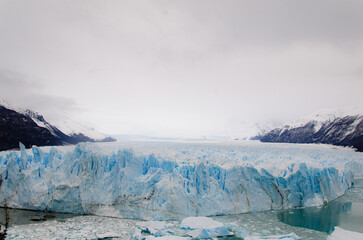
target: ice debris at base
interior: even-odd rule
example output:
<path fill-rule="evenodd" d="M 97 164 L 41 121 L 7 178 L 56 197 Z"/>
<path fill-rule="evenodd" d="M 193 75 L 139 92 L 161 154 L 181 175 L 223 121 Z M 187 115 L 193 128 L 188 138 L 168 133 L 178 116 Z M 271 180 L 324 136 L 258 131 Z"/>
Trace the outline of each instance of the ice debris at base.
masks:
<path fill-rule="evenodd" d="M 172 232 L 167 230 L 168 229 L 174 226 L 172 225 L 174 224 L 163 222 L 165 221 L 146 221 L 148 222 L 143 222 L 138 224 L 139 227 L 142 231 L 150 234 L 157 237 L 163 236 L 168 234 L 172 234 Z"/>
<path fill-rule="evenodd" d="M 111 232 L 105 232 L 107 233 L 96 234 L 96 237 L 99 239 L 113 238 L 117 238 L 120 237 L 117 233 Z"/>
<path fill-rule="evenodd" d="M 235 143 L 128 142 L 90 143 L 59 147 L 34 147 L 28 150 L 21 146 L 21 151 L 10 151 L 0 152 L 0 206 L 28 209 L 90 214 L 154 220 L 180 219 L 190 216 L 204 216 L 241 213 L 255 211 L 321 205 L 342 195 L 351 186 L 354 174 L 363 175 L 360 171 L 363 155 L 348 149 L 332 149 L 326 146 L 277 144 Z"/>
<path fill-rule="evenodd" d="M 137 228 L 133 231 L 132 235 L 132 239 L 135 240 L 191 240 L 191 238 L 187 237 L 176 236 L 168 234 L 169 235 L 155 235 L 150 232 L 145 232 L 139 228 Z"/>
<path fill-rule="evenodd" d="M 302 239 L 307 240 L 317 240 L 326 239 L 327 235 L 325 232 L 318 231 L 310 229 L 292 226 L 284 223 L 278 220 L 277 216 L 279 211 L 264 211 L 262 212 L 254 212 L 234 215 L 216 216 L 212 218 L 218 221 L 224 223 L 229 230 L 234 233 L 236 238 L 244 238 L 250 236 L 272 236 L 285 235 L 290 233 L 294 233 Z"/>
<path fill-rule="evenodd" d="M 71 218 L 59 220 L 51 220 L 38 223 L 21 225 L 16 225 L 9 228 L 8 231 L 7 239 L 80 239 L 99 239 L 111 237 L 115 237 L 122 240 L 128 240 L 132 237 L 130 231 L 135 225 L 135 220 L 102 217 L 96 216 L 80 216 Z"/>
<path fill-rule="evenodd" d="M 328 236 L 327 240 L 348 240 L 346 239 L 353 240 L 363 240 L 363 233 L 361 233 L 345 230 L 339 227 L 335 227 L 335 229 L 332 234 Z"/>
<path fill-rule="evenodd" d="M 219 222 L 207 217 L 188 217 L 183 219 L 180 225 L 181 229 L 188 229 L 192 230 L 188 232 L 188 235 L 196 239 L 207 239 L 216 237 L 229 236 L 233 235 L 234 234 L 228 231 L 228 230 L 223 223 Z"/>
<path fill-rule="evenodd" d="M 282 240 L 280 239 L 287 240 L 296 240 L 300 239 L 295 233 L 291 233 L 286 235 L 272 236 L 253 236 L 245 237 L 244 240 Z"/>
<path fill-rule="evenodd" d="M 110 218 L 98 216 L 73 216 L 64 218 L 65 214 L 54 214 L 57 216 L 50 220 L 28 224 L 16 225 L 11 225 L 8 231 L 8 239 L 18 240 L 23 239 L 95 239 L 114 233 L 118 235 L 118 239 L 124 240 L 137 239 L 132 235 L 134 229 L 139 229 L 141 233 L 140 226 L 145 226 L 145 221 L 129 219 Z M 224 223 L 229 230 L 234 232 L 237 239 L 247 236 L 282 235 L 293 232 L 305 240 L 319 240 L 327 238 L 327 234 L 322 232 L 291 226 L 276 220 L 276 214 L 272 211 L 267 211 L 263 212 L 256 212 L 244 214 L 221 216 L 213 217 L 213 219 Z M 161 237 L 155 237 L 145 233 L 141 234 L 141 239 L 164 240 L 190 240 L 193 238 L 187 236 L 188 229 L 180 229 L 180 222 L 173 222 L 167 221 L 160 224 L 161 225 L 167 226 L 167 230 L 173 232 L 173 235 L 169 234 Z M 10 210 L 17 212 L 16 216 L 23 218 L 29 214 L 39 215 L 37 212 L 32 213 L 28 211 L 18 210 Z M 248 231 L 246 236 L 240 235 L 240 231 Z M 23 215 L 21 212 L 27 212 Z"/>
<path fill-rule="evenodd" d="M 209 239 L 217 237 L 230 236 L 234 233 L 229 232 L 223 223 L 219 222 L 207 217 L 188 217 L 183 219 L 179 226 L 181 230 L 178 234 L 188 235 L 194 239 Z M 135 229 L 133 233 L 133 240 L 143 240 L 160 239 L 160 237 L 171 238 L 179 237 L 181 236 L 175 236 L 173 231 L 169 230 L 175 225 L 161 221 L 149 221 L 147 222 L 143 222 L 138 224 L 138 228 Z M 181 237 L 182 239 L 191 239 L 188 237 Z"/>
<path fill-rule="evenodd" d="M 152 235 L 147 236 L 143 235 L 142 235 L 141 231 L 137 230 L 136 234 L 135 232 L 132 239 L 137 240 L 190 240 L 192 239 L 188 237 L 172 236 L 166 236 L 156 237 Z"/>
<path fill-rule="evenodd" d="M 224 224 L 207 217 L 186 217 L 188 218 L 184 218 L 180 224 L 180 227 L 183 229 L 203 229 L 225 228 Z"/>

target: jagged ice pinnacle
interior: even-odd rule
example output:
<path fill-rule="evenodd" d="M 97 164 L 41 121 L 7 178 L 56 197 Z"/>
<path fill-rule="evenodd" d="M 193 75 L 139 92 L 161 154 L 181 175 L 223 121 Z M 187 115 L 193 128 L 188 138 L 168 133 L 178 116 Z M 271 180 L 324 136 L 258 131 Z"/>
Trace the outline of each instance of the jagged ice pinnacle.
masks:
<path fill-rule="evenodd" d="M 21 151 L 8 151 L 0 153 L 0 205 L 16 208 L 102 215 L 154 220 L 179 219 L 189 216 L 207 216 L 223 214 L 235 214 L 244 212 L 321 205 L 342 195 L 352 184 L 354 175 L 362 175 L 363 154 L 344 149 L 334 149 L 324 146 L 308 146 L 283 144 L 235 143 L 191 143 L 169 142 L 118 142 L 116 143 L 84 143 L 73 146 L 32 148 L 26 151 L 21 143 Z"/>

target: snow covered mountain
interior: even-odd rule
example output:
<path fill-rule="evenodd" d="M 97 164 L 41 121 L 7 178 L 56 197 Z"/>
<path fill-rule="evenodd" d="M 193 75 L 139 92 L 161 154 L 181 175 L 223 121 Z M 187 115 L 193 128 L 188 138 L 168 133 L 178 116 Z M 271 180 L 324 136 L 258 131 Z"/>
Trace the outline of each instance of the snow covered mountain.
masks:
<path fill-rule="evenodd" d="M 114 141 L 116 140 L 96 131 L 93 129 L 87 128 L 70 120 L 66 119 L 62 127 L 55 126 L 46 121 L 43 116 L 38 113 L 29 110 L 15 109 L 5 104 L 0 104 L 0 151 L 9 149 L 18 148 L 20 141 L 27 147 L 31 147 L 33 145 L 41 146 L 58 145 L 75 144 L 81 142 L 101 142 Z"/>
<path fill-rule="evenodd" d="M 298 143 L 321 143 L 345 146 L 352 146 L 359 151 L 363 151 L 363 109 L 357 109 L 339 110 L 330 110 L 328 109 L 301 119 L 279 128 L 276 128 L 264 135 L 260 140 L 263 142 L 275 142 Z"/>
<path fill-rule="evenodd" d="M 112 141 L 112 138 L 111 138 L 105 134 L 99 132 L 92 128 L 87 127 L 70 119 L 65 117 L 61 123 L 55 124 L 51 124 L 46 121 L 43 116 L 36 112 L 29 110 L 25 110 L 21 112 L 25 115 L 30 117 L 38 126 L 46 128 L 54 135 L 63 138 L 63 135 L 69 136 L 69 139 L 67 141 L 73 144 L 80 142 L 86 141 L 95 142 L 103 142 Z"/>
<path fill-rule="evenodd" d="M 274 122 L 273 121 L 269 122 L 265 122 L 247 123 L 242 123 L 237 127 L 233 129 L 234 134 L 229 136 L 233 136 L 233 139 L 238 140 L 258 140 L 262 138 L 265 134 L 276 128 L 276 127 L 282 125 L 278 122 Z"/>

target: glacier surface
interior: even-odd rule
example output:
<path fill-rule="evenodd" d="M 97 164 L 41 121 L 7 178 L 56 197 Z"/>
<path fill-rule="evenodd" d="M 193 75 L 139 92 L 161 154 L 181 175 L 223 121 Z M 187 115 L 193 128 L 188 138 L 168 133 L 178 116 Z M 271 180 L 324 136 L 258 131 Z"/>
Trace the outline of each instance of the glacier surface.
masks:
<path fill-rule="evenodd" d="M 351 186 L 354 176 L 362 176 L 363 155 L 348 149 L 338 148 L 322 145 L 270 144 L 231 142 L 227 143 L 189 142 L 133 142 L 128 141 L 112 143 L 83 143 L 75 146 L 47 147 L 25 149 L 22 145 L 20 151 L 5 151 L 0 153 L 0 206 L 47 211 L 79 213 L 153 220 L 181 219 L 190 216 L 206 216 L 243 213 L 245 212 L 321 205 L 342 195 Z"/>

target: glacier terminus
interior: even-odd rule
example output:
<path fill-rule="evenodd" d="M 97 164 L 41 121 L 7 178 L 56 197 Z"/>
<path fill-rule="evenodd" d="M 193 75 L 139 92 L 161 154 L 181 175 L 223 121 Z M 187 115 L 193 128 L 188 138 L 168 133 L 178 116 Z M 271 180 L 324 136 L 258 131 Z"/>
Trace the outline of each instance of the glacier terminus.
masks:
<path fill-rule="evenodd" d="M 131 218 L 147 220 L 164 220 L 181 219 L 192 216 L 210 216 L 241 213 L 266 210 L 275 210 L 322 205 L 344 194 L 354 181 L 354 177 L 363 176 L 363 154 L 350 149 L 323 145 L 274 144 L 251 142 L 195 142 L 139 141 L 121 141 L 112 143 L 81 143 L 74 146 L 34 147 L 27 149 L 20 143 L 20 151 L 5 151 L 0 153 L 0 205 L 13 208 Z"/>

